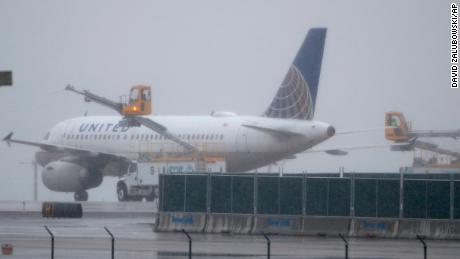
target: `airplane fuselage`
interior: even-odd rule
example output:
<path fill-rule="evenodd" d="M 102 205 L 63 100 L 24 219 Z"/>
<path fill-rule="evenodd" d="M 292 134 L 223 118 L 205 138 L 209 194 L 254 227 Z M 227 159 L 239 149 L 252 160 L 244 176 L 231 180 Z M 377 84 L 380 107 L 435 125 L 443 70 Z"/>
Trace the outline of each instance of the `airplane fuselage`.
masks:
<path fill-rule="evenodd" d="M 222 116 L 155 116 L 151 118 L 165 126 L 177 137 L 197 147 L 211 156 L 223 156 L 226 161 L 228 172 L 240 172 L 250 170 L 270 164 L 307 149 L 331 137 L 331 126 L 323 122 L 292 119 L 280 119 L 251 116 L 226 115 Z M 92 150 L 96 152 L 108 153 L 134 160 L 139 159 L 140 155 L 147 153 L 153 155 L 175 155 L 185 152 L 184 148 L 172 141 L 165 138 L 145 127 L 122 127 L 118 124 L 123 117 L 117 116 L 91 116 L 70 119 L 59 123 L 52 128 L 45 138 L 44 143 L 78 149 Z M 37 156 L 38 162 L 44 166 L 49 162 L 50 158 L 41 158 Z"/>

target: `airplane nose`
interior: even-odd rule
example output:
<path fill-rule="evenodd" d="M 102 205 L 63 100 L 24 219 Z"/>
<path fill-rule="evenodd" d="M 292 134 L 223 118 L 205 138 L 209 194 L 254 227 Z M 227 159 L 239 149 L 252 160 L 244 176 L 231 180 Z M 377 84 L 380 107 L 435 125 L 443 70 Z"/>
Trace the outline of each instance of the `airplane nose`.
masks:
<path fill-rule="evenodd" d="M 334 127 L 333 126 L 329 126 L 327 129 L 327 133 L 328 137 L 331 137 L 335 135 L 335 131 L 336 132 Z"/>

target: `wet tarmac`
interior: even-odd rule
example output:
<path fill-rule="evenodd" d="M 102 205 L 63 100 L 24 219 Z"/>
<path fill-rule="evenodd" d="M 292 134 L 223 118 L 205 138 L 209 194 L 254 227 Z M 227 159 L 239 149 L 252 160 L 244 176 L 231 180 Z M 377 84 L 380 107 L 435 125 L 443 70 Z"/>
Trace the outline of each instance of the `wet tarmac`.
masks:
<path fill-rule="evenodd" d="M 108 228 L 115 236 L 115 258 L 160 258 L 164 259 L 187 258 L 188 241 L 184 233 L 159 233 L 153 232 L 156 208 L 152 203 L 139 202 L 127 203 L 99 203 L 91 202 L 83 203 L 84 215 L 82 219 L 52 219 L 42 218 L 39 212 L 41 205 L 37 203 L 0 202 L 0 244 L 13 244 L 13 256 L 0 255 L 0 258 L 51 258 L 51 243 L 49 235 L 43 226 L 48 226 L 55 236 L 55 258 L 111 258 L 111 240 L 104 227 Z M 222 234 L 205 234 L 191 233 L 193 258 L 267 258 L 267 244 L 263 236 Z M 310 258 L 327 259 L 344 258 L 345 250 L 343 241 L 337 237 L 309 237 L 271 236 L 271 258 Z M 416 240 L 376 239 L 349 239 L 349 257 L 359 259 L 372 258 L 376 259 L 391 258 L 423 258 L 422 244 Z M 449 241 L 427 240 L 428 250 L 428 258 L 460 258 L 460 241 Z"/>

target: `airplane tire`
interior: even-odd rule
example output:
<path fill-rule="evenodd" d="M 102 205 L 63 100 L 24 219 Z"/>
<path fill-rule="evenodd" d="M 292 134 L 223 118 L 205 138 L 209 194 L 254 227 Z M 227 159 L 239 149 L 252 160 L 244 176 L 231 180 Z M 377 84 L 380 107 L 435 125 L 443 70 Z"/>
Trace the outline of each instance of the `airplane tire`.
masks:
<path fill-rule="evenodd" d="M 74 195 L 74 200 L 77 201 L 87 201 L 88 199 L 88 194 L 86 190 L 82 190 L 84 191 L 75 192 Z"/>
<path fill-rule="evenodd" d="M 127 189 L 125 185 L 126 184 L 118 184 L 117 187 L 117 196 L 119 201 L 126 201 L 128 200 L 128 196 Z"/>

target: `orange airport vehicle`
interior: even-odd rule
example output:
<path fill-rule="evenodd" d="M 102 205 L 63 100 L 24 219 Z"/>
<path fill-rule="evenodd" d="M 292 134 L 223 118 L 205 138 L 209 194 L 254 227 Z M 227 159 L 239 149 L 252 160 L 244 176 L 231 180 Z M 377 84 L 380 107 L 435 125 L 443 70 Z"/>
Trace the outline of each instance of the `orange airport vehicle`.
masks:
<path fill-rule="evenodd" d="M 409 128 L 404 116 L 401 112 L 387 112 L 385 115 L 385 138 L 388 140 L 398 142 L 405 142 L 409 141 L 411 137 L 409 134 Z"/>
<path fill-rule="evenodd" d="M 86 102 L 95 102 L 111 108 L 115 110 L 124 116 L 129 116 L 148 115 L 152 113 L 151 92 L 150 86 L 140 85 L 133 86 L 130 91 L 129 99 L 126 102 L 126 96 L 121 96 L 121 102 L 115 102 L 106 98 L 96 95 L 87 90 L 80 91 L 75 89 L 72 85 L 67 85 L 65 89 L 66 90 L 74 92 L 84 96 Z"/>
<path fill-rule="evenodd" d="M 452 130 L 413 130 L 410 124 L 406 120 L 403 114 L 404 113 L 392 111 L 385 114 L 385 139 L 396 142 L 407 142 L 413 140 L 417 138 L 447 138 L 460 139 L 460 129 Z"/>
<path fill-rule="evenodd" d="M 460 130 L 413 130 L 410 123 L 406 121 L 403 113 L 394 111 L 385 113 L 385 139 L 399 143 L 407 142 L 410 145 L 404 146 L 394 146 L 390 149 L 396 151 L 404 151 L 419 150 L 422 152 L 427 152 L 430 158 L 425 160 L 423 156 L 414 157 L 414 161 L 412 171 L 416 169 L 424 168 L 423 170 L 428 171 L 435 169 L 460 169 L 460 152 L 439 147 L 438 145 L 430 142 L 420 140 L 417 138 L 452 138 L 456 140 L 460 138 Z"/>
<path fill-rule="evenodd" d="M 148 115 L 152 113 L 151 95 L 151 91 L 150 86 L 138 85 L 131 88 L 128 102 L 122 102 L 121 114 L 126 116 L 127 115 Z"/>

